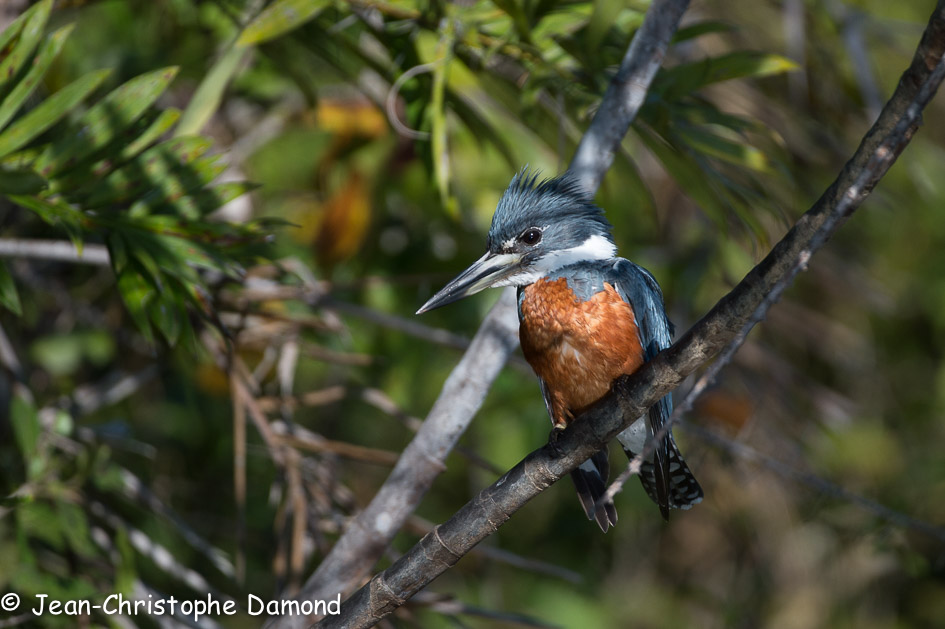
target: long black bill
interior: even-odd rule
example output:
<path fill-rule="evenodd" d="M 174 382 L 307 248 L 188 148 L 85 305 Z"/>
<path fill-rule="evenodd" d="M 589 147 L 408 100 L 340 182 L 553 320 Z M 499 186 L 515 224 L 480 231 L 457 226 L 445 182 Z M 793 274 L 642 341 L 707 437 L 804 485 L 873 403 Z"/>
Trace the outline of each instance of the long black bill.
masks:
<path fill-rule="evenodd" d="M 496 254 L 488 252 L 438 292 L 419 309 L 416 314 L 421 314 L 431 310 L 454 302 L 487 288 L 498 284 L 520 270 L 521 255 L 513 254 Z"/>

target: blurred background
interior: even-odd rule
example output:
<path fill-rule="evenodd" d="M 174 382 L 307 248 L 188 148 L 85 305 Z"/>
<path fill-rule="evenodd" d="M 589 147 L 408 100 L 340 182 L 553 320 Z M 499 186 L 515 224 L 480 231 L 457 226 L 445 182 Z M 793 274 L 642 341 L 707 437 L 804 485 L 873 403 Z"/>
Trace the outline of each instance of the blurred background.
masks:
<path fill-rule="evenodd" d="M 465 1 L 259 0 L 13 0 L 0 8 L 0 205 L 0 591 L 72 600 L 120 591 L 135 597 L 285 597 L 295 592 L 329 549 L 349 518 L 372 499 L 498 294 L 497 290 L 417 318 L 412 313 L 442 284 L 482 254 L 492 210 L 512 175 L 526 164 L 551 176 L 564 170 L 646 9 L 647 2 L 524 0 Z M 866 203 L 817 256 L 686 419 L 676 438 L 707 495 L 703 503 L 664 522 L 634 479 L 616 499 L 621 522 L 605 536 L 585 518 L 568 482 L 542 494 L 384 625 L 398 627 L 633 627 L 900 628 L 945 626 L 945 204 L 943 100 L 926 110 L 924 126 Z M 933 2 L 699 0 L 688 10 L 653 89 L 598 194 L 623 255 L 652 270 L 678 332 L 688 329 L 756 263 L 835 178 L 909 65 Z M 535 378 L 518 353 L 504 370 L 446 468 L 379 567 L 383 567 L 547 438 L 550 426 Z M 83 259 L 57 258 L 26 239 L 83 243 Z M 0 616 L 0 626 L 76 626 L 76 618 Z M 82 626 L 158 626 L 157 618 L 92 616 Z M 258 627 L 258 617 L 215 618 L 226 627 Z M 856 496 L 905 515 L 894 521 Z"/>

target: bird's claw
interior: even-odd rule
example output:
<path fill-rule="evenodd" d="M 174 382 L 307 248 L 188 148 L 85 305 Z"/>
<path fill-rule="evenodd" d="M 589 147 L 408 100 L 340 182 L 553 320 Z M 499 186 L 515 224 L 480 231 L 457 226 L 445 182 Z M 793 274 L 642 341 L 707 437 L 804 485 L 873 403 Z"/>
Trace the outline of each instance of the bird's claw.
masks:
<path fill-rule="evenodd" d="M 553 428 L 548 437 L 548 444 L 556 456 L 560 456 L 562 454 L 562 450 L 558 445 L 558 441 L 561 434 L 564 431 L 565 427 L 556 425 Z"/>

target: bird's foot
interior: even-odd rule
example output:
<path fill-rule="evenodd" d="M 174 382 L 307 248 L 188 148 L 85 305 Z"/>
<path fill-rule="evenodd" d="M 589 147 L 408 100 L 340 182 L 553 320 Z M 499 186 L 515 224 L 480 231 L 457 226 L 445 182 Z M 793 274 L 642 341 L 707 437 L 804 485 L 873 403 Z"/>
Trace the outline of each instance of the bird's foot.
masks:
<path fill-rule="evenodd" d="M 555 425 L 549 435 L 548 440 L 548 444 L 551 448 L 556 456 L 560 456 L 563 452 L 558 445 L 558 441 L 561 434 L 565 429 L 567 427 L 563 425 Z"/>

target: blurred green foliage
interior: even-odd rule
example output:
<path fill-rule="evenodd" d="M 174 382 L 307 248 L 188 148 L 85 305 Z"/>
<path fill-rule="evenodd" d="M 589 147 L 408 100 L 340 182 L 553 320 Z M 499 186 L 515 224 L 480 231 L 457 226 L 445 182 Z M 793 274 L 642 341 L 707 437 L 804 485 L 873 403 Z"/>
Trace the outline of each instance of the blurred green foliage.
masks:
<path fill-rule="evenodd" d="M 117 590 L 137 597 L 286 596 L 311 572 L 353 512 L 368 502 L 389 471 L 388 454 L 403 449 L 460 355 L 438 332 L 470 337 L 495 296 L 484 296 L 414 319 L 411 313 L 442 283 L 481 254 L 493 207 L 512 174 L 526 163 L 551 175 L 565 168 L 648 4 L 526 0 L 466 2 L 104 0 L 56 5 L 45 0 L 7 19 L 0 40 L 0 240 L 67 238 L 84 247 L 107 246 L 109 267 L 7 256 L 0 265 L 0 458 L 0 591 L 92 599 Z M 569 486 L 554 487 L 527 506 L 486 543 L 571 572 L 534 572 L 473 553 L 430 588 L 465 605 L 458 613 L 421 601 L 392 621 L 398 626 L 516 626 L 512 613 L 565 627 L 925 627 L 945 619 L 945 552 L 940 541 L 722 452 L 678 430 L 683 451 L 706 490 L 705 503 L 665 524 L 634 482 L 618 498 L 621 523 L 605 537 L 583 517 Z M 929 7 L 872 2 L 764 4 L 735 0 L 693 6 L 600 193 L 623 254 L 653 270 L 678 329 L 686 329 L 737 281 L 831 181 L 871 121 L 871 94 L 889 95 L 920 37 Z M 945 275 L 943 206 L 941 104 L 933 103 L 921 132 L 868 202 L 774 309 L 690 420 L 930 524 L 945 523 L 945 474 L 939 446 L 945 436 Z M 533 375 L 520 361 L 505 369 L 456 454 L 383 564 L 411 545 L 429 522 L 439 522 L 548 437 L 548 422 Z M 233 382 L 244 382 L 275 435 L 266 436 L 232 404 Z M 226 626 L 258 626 L 258 618 L 216 618 Z M 46 626 L 74 626 L 75 619 L 46 616 Z"/>

